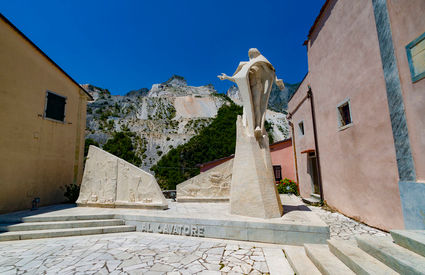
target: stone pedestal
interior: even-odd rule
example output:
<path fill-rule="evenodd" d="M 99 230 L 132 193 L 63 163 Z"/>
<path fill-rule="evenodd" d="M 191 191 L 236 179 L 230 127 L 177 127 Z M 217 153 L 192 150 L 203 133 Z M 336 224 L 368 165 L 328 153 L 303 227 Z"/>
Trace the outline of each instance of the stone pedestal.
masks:
<path fill-rule="evenodd" d="M 282 216 L 283 212 L 282 204 L 276 188 L 269 148 L 268 136 L 264 135 L 258 138 L 248 135 L 248 128 L 242 124 L 242 118 L 238 115 L 237 124 L 237 135 L 236 148 L 232 174 L 231 190 L 230 195 L 230 210 L 231 214 L 262 218 L 277 218 Z"/>

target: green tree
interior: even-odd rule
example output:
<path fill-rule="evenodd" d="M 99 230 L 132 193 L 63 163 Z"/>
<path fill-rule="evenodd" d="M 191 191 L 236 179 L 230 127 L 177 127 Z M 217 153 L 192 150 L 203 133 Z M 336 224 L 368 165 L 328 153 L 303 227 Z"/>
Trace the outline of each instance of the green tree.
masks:
<path fill-rule="evenodd" d="M 85 157 L 87 156 L 90 144 L 91 145 L 95 145 L 93 146 L 99 147 L 99 144 L 97 142 L 90 138 L 87 138 L 85 141 L 84 156 Z"/>
<path fill-rule="evenodd" d="M 231 155 L 235 152 L 236 136 L 236 120 L 237 116 L 242 114 L 242 107 L 232 104 L 228 105 L 223 105 L 218 111 L 216 118 L 212 121 L 210 125 L 202 129 L 199 134 L 191 138 L 187 143 L 172 149 L 157 162 L 152 168 L 159 183 L 163 189 L 175 189 L 177 184 L 200 173 L 197 165 L 206 162 Z"/>
<path fill-rule="evenodd" d="M 131 138 L 131 134 L 127 132 L 115 132 L 113 138 L 108 140 L 103 147 L 103 150 L 107 151 L 112 154 L 129 162 L 137 166 L 140 166 L 142 162 L 140 158 L 136 155 L 134 146 Z"/>

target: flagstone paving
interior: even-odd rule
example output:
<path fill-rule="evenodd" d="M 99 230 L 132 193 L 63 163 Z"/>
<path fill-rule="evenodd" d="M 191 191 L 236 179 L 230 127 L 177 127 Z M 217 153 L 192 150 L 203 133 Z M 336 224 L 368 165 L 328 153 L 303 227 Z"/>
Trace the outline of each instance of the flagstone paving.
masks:
<path fill-rule="evenodd" d="M 355 241 L 355 237 L 358 236 L 370 235 L 373 236 L 389 236 L 390 234 L 375 228 L 366 225 L 358 222 L 339 213 L 325 210 L 320 207 L 308 206 L 311 210 L 319 216 L 330 228 L 330 238 L 338 240 L 348 240 Z"/>
<path fill-rule="evenodd" d="M 114 234 L 18 241 L 0 242 L 0 274 L 151 274 L 182 274 L 274 274 L 273 270 L 280 270 L 275 274 L 293 274 L 292 270 L 284 256 L 276 258 L 276 255 L 283 255 L 281 245 L 215 239 L 187 237 L 136 232 Z M 331 239 L 354 240 L 357 235 L 386 236 L 390 234 L 352 220 L 339 213 L 333 213 L 320 207 L 308 206 L 310 210 L 319 216 L 324 222 L 330 226 Z M 299 200 L 294 195 L 290 199 Z"/>
<path fill-rule="evenodd" d="M 276 245 L 209 239 L 132 232 L 103 235 L 99 235 L 7 242 L 0 243 L 0 274 L 106 274 L 238 274 L 269 274 L 269 264 L 275 265 L 265 255 L 262 248 L 280 250 L 281 255 L 283 247 Z M 279 260 L 279 264 L 285 263 L 287 269 L 294 273 L 284 257 Z"/>

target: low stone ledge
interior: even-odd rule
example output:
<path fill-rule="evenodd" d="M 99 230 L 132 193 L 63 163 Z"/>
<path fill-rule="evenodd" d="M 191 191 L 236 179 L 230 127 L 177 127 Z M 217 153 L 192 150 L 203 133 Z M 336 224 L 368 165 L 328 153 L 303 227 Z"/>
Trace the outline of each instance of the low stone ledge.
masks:
<path fill-rule="evenodd" d="M 177 197 L 176 200 L 178 202 L 229 202 L 229 197 Z"/>
<path fill-rule="evenodd" d="M 90 207 L 111 208 L 124 208 L 145 209 L 154 209 L 163 210 L 168 209 L 168 205 L 166 204 L 138 203 L 117 202 L 113 203 L 114 204 L 96 203 L 91 203 L 87 202 L 89 203 L 77 203 L 77 206 L 82 207 Z"/>
<path fill-rule="evenodd" d="M 262 222 L 208 219 L 156 216 L 138 215 L 116 214 L 115 217 L 125 220 L 127 225 L 132 225 L 136 226 L 136 231 L 152 233 L 179 235 L 198 237 L 202 237 L 226 239 L 234 240 L 262 242 L 278 244 L 299 245 L 306 243 L 326 244 L 326 242 L 330 237 L 329 227 L 325 225 L 303 224 L 296 224 L 285 222 L 273 222 L 266 220 Z"/>

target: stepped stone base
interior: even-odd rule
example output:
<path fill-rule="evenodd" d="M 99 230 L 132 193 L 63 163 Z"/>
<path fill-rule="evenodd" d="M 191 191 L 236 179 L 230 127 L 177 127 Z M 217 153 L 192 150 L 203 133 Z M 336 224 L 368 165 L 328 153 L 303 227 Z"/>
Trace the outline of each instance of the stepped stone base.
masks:
<path fill-rule="evenodd" d="M 73 225 L 79 221 L 93 219 L 102 220 L 108 219 L 115 220 L 124 220 L 126 226 L 132 226 L 138 231 L 144 232 L 199 237 L 203 237 L 282 244 L 295 245 L 301 245 L 305 243 L 318 243 L 325 244 L 330 235 L 329 228 L 313 211 L 306 211 L 304 205 L 298 205 L 299 201 L 288 196 L 284 196 L 284 206 L 291 210 L 282 217 L 271 219 L 265 219 L 239 216 L 229 214 L 229 203 L 199 203 L 193 202 L 189 203 L 169 202 L 169 210 L 141 209 L 106 208 L 78 207 L 52 209 L 48 212 L 40 214 L 29 211 L 21 213 L 18 220 L 27 223 L 41 222 L 45 223 L 73 221 Z M 54 230 L 62 230 L 63 225 L 56 224 Z M 101 222 L 90 224 L 95 227 Z M 82 232 L 90 232 L 82 229 Z M 9 223 L 11 217 L 9 213 Z M 84 229 L 91 229 L 86 227 Z"/>
<path fill-rule="evenodd" d="M 74 215 L 70 216 L 54 215 L 45 215 L 41 214 L 33 216 L 27 217 L 25 211 L 16 213 L 18 215 L 9 214 L 0 216 L 0 241 L 8 241 L 47 238 L 62 237 L 86 235 L 114 233 L 128 232 L 135 231 L 135 226 L 131 225 L 126 225 L 124 220 L 120 219 L 114 219 L 114 215 L 107 214 L 99 215 Z M 29 211 L 28 215 L 34 214 Z M 9 221 L 9 224 L 4 223 Z"/>
<path fill-rule="evenodd" d="M 337 275 L 342 274 L 388 275 L 391 274 L 424 274 L 425 266 L 425 258 L 422 253 L 422 248 L 425 243 L 424 237 L 425 231 L 421 230 L 410 231 L 408 230 L 396 230 L 391 232 L 393 239 L 389 237 L 380 237 L 364 236 L 357 238 L 356 242 L 336 240 L 329 240 L 328 245 L 312 244 L 305 244 L 304 247 L 300 246 L 284 246 L 285 253 L 291 266 L 297 275 L 301 275 L 324 274 L 328 275 L 333 274 Z"/>

